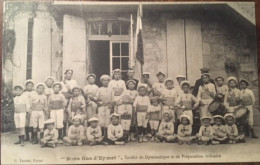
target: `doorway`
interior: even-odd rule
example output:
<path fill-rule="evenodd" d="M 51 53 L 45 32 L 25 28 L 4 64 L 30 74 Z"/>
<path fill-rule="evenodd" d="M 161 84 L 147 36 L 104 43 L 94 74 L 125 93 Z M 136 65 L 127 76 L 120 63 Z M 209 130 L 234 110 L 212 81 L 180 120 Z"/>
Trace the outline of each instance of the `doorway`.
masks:
<path fill-rule="evenodd" d="M 109 46 L 110 48 L 109 41 L 99 41 L 93 40 L 89 42 L 90 44 L 90 60 L 91 62 L 90 73 L 94 73 L 97 77 L 96 79 L 96 83 L 99 87 L 102 85 L 100 81 L 100 77 L 104 74 L 110 75 L 110 51 Z"/>

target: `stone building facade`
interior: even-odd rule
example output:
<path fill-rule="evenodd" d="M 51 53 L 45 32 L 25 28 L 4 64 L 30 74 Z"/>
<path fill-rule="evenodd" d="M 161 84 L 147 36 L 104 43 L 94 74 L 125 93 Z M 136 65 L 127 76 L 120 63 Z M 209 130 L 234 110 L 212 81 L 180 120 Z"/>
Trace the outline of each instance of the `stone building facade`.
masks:
<path fill-rule="evenodd" d="M 38 3 L 33 16 L 30 11 L 19 12 L 11 22 L 9 28 L 14 30 L 16 41 L 11 60 L 4 61 L 3 79 L 8 84 L 23 83 L 26 79 L 31 78 L 38 82 L 43 82 L 47 76 L 54 76 L 58 82 L 62 80 L 64 70 L 70 68 L 74 70 L 74 77 L 82 87 L 85 83 L 86 75 L 93 72 L 99 76 L 103 74 L 110 74 L 114 68 L 119 67 L 124 71 L 129 67 L 135 67 L 136 77 L 140 78 L 142 72 L 147 71 L 151 72 L 151 81 L 156 82 L 156 73 L 160 71 L 165 72 L 167 76 L 175 78 L 177 74 L 184 74 L 193 85 L 200 76 L 200 68 L 208 67 L 213 78 L 220 76 L 227 77 L 231 75 L 247 79 L 251 82 L 251 86 L 258 100 L 257 60 L 254 15 L 242 7 L 245 5 L 223 3 L 185 4 L 174 3 L 161 5 L 143 3 L 142 31 L 144 62 L 143 66 L 135 56 L 135 49 L 134 44 L 136 40 L 135 32 L 137 13 L 139 3 L 127 3 L 123 4 L 111 3 L 96 4 L 89 2 L 75 2 L 65 3 L 60 1 L 52 3 Z M 260 116 L 257 103 L 255 107 L 255 118 L 256 124 L 260 124 Z M 30 32 L 30 21 L 34 22 Z"/>

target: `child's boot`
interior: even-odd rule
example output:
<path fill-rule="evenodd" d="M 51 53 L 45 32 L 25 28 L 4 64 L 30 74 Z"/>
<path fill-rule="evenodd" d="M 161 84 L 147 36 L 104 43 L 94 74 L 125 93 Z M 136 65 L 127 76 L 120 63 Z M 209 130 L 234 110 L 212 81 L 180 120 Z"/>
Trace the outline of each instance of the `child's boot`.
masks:
<path fill-rule="evenodd" d="M 44 134 L 44 132 L 40 132 L 40 140 L 43 138 Z"/>
<path fill-rule="evenodd" d="M 33 132 L 34 132 L 32 127 L 29 127 L 29 131 L 31 134 L 30 142 L 32 143 L 34 141 L 33 137 L 34 138 Z"/>
<path fill-rule="evenodd" d="M 58 140 L 59 144 L 62 144 L 63 143 L 62 138 L 62 129 L 58 129 Z"/>
<path fill-rule="evenodd" d="M 20 136 L 21 140 L 21 145 L 23 148 L 24 144 L 24 135 L 22 135 Z"/>
<path fill-rule="evenodd" d="M 21 136 L 18 136 L 19 140 L 13 144 L 21 144 Z"/>
<path fill-rule="evenodd" d="M 257 137 L 256 135 L 253 128 L 250 128 L 251 136 L 253 138 L 258 139 L 258 135 Z"/>
<path fill-rule="evenodd" d="M 131 133 L 130 137 L 131 135 L 131 141 L 136 141 L 135 136 L 134 138 L 134 133 Z"/>
<path fill-rule="evenodd" d="M 38 141 L 37 132 L 34 132 L 34 137 L 32 145 L 33 144 L 38 144 Z"/>
<path fill-rule="evenodd" d="M 143 139 L 143 136 L 141 135 L 139 135 L 138 140 L 139 143 L 142 143 Z"/>
<path fill-rule="evenodd" d="M 29 127 L 25 127 L 25 140 L 23 141 L 29 141 L 30 140 L 29 137 Z"/>

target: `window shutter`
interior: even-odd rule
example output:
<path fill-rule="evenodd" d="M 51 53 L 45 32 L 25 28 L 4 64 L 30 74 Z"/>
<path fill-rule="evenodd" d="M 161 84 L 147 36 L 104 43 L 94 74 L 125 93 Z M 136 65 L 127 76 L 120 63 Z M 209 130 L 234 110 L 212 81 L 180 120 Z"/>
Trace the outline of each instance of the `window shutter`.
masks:
<path fill-rule="evenodd" d="M 72 16 L 68 15 L 65 15 L 64 17 L 63 24 L 64 22 L 63 31 L 63 73 L 64 73 L 66 69 L 70 68 L 74 71 L 73 75 L 73 79 L 77 81 L 80 86 L 83 86 L 85 84 L 86 64 L 87 53 L 86 55 L 87 48 L 86 41 L 87 40 L 86 35 L 86 29 L 85 20 L 79 17 Z"/>

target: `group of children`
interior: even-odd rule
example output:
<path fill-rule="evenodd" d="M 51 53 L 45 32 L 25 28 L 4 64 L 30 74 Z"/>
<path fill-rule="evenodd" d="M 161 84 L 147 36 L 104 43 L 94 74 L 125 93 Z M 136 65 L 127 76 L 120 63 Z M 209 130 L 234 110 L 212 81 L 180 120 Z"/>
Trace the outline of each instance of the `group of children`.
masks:
<path fill-rule="evenodd" d="M 174 80 L 170 78 L 165 79 L 166 75 L 160 71 L 157 75 L 158 83 L 151 84 L 149 79 L 150 75 L 147 71 L 143 73 L 141 82 L 133 78 L 134 73 L 133 69 L 129 69 L 128 73 L 129 79 L 126 81 L 121 80 L 121 69 L 114 69 L 112 79 L 107 75 L 103 75 L 99 78 L 103 86 L 99 87 L 95 84 L 96 77 L 94 73 L 87 76 L 87 84 L 84 88 L 80 88 L 75 80 L 71 79 L 73 72 L 72 70 L 66 70 L 65 75 L 65 80 L 61 82 L 55 82 L 54 78 L 48 77 L 44 83 L 40 83 L 35 86 L 33 80 L 26 80 L 25 84 L 25 88 L 21 85 L 14 85 L 14 106 L 15 110 L 14 115 L 15 124 L 19 137 L 19 141 L 15 143 L 24 146 L 24 141 L 30 141 L 36 145 L 40 136 L 40 143 L 42 147 L 48 146 L 53 147 L 64 142 L 68 145 L 124 144 L 130 141 L 135 141 L 135 135 L 139 142 L 155 141 L 158 142 L 177 142 L 180 144 L 190 144 L 193 142 L 198 142 L 198 144 L 216 144 L 244 142 L 244 136 L 239 133 L 236 124 L 236 119 L 234 112 L 238 106 L 246 106 L 249 112 L 248 118 L 252 136 L 253 138 L 257 138 L 253 129 L 253 107 L 255 100 L 253 92 L 247 88 L 249 82 L 243 79 L 240 82 L 241 90 L 237 89 L 238 83 L 236 77 L 228 77 L 227 82 L 228 86 L 224 84 L 224 78 L 218 76 L 215 80 L 217 85 L 210 82 L 210 75 L 207 73 L 202 73 L 201 78 L 203 84 L 199 86 L 197 96 L 191 95 L 191 88 L 190 84 L 183 75 L 178 75 L 177 80 L 178 84 L 174 86 Z M 209 105 L 218 94 L 223 96 L 223 104 L 226 108 L 228 112 L 225 116 L 217 115 L 213 116 L 208 110 Z M 200 115 L 201 125 L 199 131 L 195 136 L 192 132 L 193 118 L 193 111 L 200 108 Z"/>

